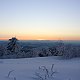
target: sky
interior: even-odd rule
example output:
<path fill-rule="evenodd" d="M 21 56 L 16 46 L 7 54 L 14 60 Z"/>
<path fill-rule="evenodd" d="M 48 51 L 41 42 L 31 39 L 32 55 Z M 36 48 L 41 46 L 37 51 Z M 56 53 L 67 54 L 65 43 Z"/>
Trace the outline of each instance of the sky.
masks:
<path fill-rule="evenodd" d="M 80 0 L 0 0 L 0 40 L 4 40 L 8 39 L 12 37 L 16 37 L 21 40 L 80 40 Z"/>

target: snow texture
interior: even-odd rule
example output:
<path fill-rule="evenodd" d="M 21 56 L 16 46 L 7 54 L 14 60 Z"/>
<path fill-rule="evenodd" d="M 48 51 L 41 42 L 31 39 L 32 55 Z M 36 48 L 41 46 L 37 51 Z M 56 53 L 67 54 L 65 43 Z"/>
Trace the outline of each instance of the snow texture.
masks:
<path fill-rule="evenodd" d="M 37 57 L 35 58 L 31 58 L 15 59 L 0 59 L 0 80 L 36 80 L 36 77 L 35 72 L 38 70 L 39 66 L 45 66 L 49 69 L 50 69 L 52 64 L 54 64 L 54 70 L 57 72 L 52 80 L 80 80 L 80 58 L 75 58 L 67 60 L 65 58 L 64 60 L 57 56 L 58 57 L 39 57 L 41 58 Z"/>

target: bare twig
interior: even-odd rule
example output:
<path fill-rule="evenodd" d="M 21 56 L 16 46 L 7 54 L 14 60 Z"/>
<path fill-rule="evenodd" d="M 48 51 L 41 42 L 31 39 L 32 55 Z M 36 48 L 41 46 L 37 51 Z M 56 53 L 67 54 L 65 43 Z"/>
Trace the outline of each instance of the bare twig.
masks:
<path fill-rule="evenodd" d="M 48 70 L 45 66 L 41 66 L 41 69 L 42 67 L 45 72 L 45 80 L 47 76 L 48 78 L 49 76 L 49 71 Z"/>
<path fill-rule="evenodd" d="M 39 72 L 36 72 L 36 76 L 38 77 L 38 80 L 50 80 L 54 79 L 53 76 L 56 72 L 55 70 L 54 72 L 54 65 L 53 63 L 50 69 L 50 70 L 45 67 L 47 66 L 42 66 L 40 67 L 39 65 Z"/>
<path fill-rule="evenodd" d="M 52 64 L 51 71 L 51 76 L 53 76 L 55 72 L 54 70 L 53 72 L 54 64 Z"/>
<path fill-rule="evenodd" d="M 36 72 L 35 74 L 39 79 L 44 80 L 42 76 L 40 76 L 40 74 Z"/>
<path fill-rule="evenodd" d="M 13 70 L 9 71 L 9 72 L 7 76 L 8 78 L 10 75 L 14 70 Z"/>
<path fill-rule="evenodd" d="M 51 68 L 51 72 L 53 72 L 53 70 L 54 64 L 52 64 Z"/>

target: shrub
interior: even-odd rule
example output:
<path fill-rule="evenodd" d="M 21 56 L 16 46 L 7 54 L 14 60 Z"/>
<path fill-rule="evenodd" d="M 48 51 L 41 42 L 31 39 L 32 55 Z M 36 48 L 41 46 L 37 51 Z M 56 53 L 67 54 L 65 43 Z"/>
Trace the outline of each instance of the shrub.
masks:
<path fill-rule="evenodd" d="M 39 67 L 38 71 L 36 73 L 35 71 L 36 78 L 34 79 L 41 80 L 53 80 L 55 75 L 56 71 L 54 71 L 54 65 L 53 63 L 50 69 L 50 70 L 46 68 L 48 67 L 44 66 Z"/>

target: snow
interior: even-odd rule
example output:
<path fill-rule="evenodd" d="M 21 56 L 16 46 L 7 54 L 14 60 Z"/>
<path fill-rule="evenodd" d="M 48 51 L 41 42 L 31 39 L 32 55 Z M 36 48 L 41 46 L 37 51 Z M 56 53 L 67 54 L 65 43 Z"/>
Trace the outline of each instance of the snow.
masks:
<path fill-rule="evenodd" d="M 56 72 L 53 80 L 80 80 L 80 58 L 75 58 L 67 60 L 63 59 L 62 59 L 59 57 L 34 57 L 36 58 L 31 58 L 15 59 L 0 59 L 0 80 L 35 80 L 36 75 L 35 74 L 35 73 L 38 69 L 39 66 L 45 66 L 49 69 L 50 69 L 52 64 L 54 64 L 54 70 L 58 72 L 57 73 Z M 7 77 L 9 72 L 12 71 L 9 76 L 10 77 Z"/>

